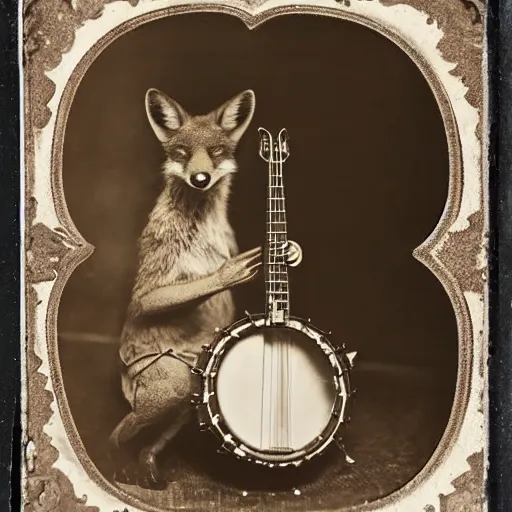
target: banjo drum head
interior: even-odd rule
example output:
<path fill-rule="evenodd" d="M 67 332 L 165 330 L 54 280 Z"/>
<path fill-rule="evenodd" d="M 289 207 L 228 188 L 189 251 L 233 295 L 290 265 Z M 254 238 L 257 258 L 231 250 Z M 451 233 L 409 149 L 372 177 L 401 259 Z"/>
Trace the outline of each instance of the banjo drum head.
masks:
<path fill-rule="evenodd" d="M 308 334 L 302 329 L 288 325 L 287 327 L 262 327 L 254 329 L 242 329 L 236 342 L 229 344 L 223 352 L 215 377 L 215 394 L 222 421 L 239 441 L 256 452 L 286 456 L 305 450 L 308 445 L 320 440 L 332 424 L 334 416 L 339 416 L 342 411 L 335 412 L 335 406 L 342 396 L 342 409 L 347 392 L 337 358 L 328 345 L 320 346 L 313 331 Z"/>

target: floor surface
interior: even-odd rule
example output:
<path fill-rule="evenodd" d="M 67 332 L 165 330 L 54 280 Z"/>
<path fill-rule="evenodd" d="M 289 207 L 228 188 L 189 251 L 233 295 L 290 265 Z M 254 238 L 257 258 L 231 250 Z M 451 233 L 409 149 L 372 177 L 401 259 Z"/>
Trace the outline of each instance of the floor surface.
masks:
<path fill-rule="evenodd" d="M 390 494 L 401 487 L 418 473 L 431 456 L 444 431 L 450 412 L 453 395 L 454 375 L 444 375 L 438 371 L 419 370 L 360 362 L 354 373 L 354 384 L 358 391 L 351 422 L 346 430 L 345 447 L 355 463 L 347 466 L 342 452 L 333 445 L 328 453 L 293 473 L 276 475 L 275 471 L 232 460 L 230 456 L 217 454 L 218 445 L 210 435 L 200 432 L 193 423 L 186 427 L 162 455 L 162 463 L 175 480 L 162 491 L 148 490 L 126 485 L 124 489 L 146 502 L 170 510 L 177 508 L 199 511 L 205 510 L 242 511 L 271 509 L 276 511 L 337 509 L 371 501 Z M 117 423 L 129 410 L 121 395 L 115 345 L 83 342 L 61 342 L 60 352 L 65 388 L 70 408 L 82 441 L 92 461 L 107 479 L 112 479 L 107 453 L 107 438 Z M 294 494 L 293 489 L 299 489 L 300 494 Z"/>

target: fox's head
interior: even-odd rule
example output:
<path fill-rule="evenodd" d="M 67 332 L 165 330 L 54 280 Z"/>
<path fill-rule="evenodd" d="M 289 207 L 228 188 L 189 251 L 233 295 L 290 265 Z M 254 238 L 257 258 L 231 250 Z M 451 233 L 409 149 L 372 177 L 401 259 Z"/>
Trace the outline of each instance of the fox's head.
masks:
<path fill-rule="evenodd" d="M 253 116 L 255 105 L 255 96 L 252 90 L 242 92 L 208 114 L 190 116 L 181 105 L 163 93 L 155 89 L 149 89 L 146 95 L 146 110 L 151 127 L 162 144 L 166 155 L 164 174 L 168 177 L 178 177 L 195 189 L 207 190 L 211 188 L 224 177 L 236 171 L 236 164 L 234 153 L 238 142 L 247 128 Z"/>

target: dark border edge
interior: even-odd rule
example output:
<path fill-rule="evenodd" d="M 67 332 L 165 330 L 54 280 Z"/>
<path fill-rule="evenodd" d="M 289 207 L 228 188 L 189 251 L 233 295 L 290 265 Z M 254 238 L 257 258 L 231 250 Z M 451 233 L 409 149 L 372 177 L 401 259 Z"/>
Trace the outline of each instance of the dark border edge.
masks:
<path fill-rule="evenodd" d="M 490 242 L 490 277 L 489 326 L 490 330 L 489 397 L 489 470 L 487 489 L 490 511 L 510 512 L 512 508 L 512 143 L 512 0 L 489 0 L 487 22 L 489 78 L 489 123 L 490 133 L 489 156 Z M 20 510 L 19 498 L 21 451 L 20 405 L 20 289 L 20 224 L 19 220 L 20 188 L 20 103 L 18 45 L 18 1 L 0 0 L 0 196 L 2 200 L 0 204 L 0 286 L 3 312 L 0 323 L 1 352 L 0 365 L 0 434 L 2 441 L 0 448 L 0 510 Z"/>
<path fill-rule="evenodd" d="M 489 123 L 490 129 L 489 160 L 490 236 L 490 293 L 489 308 L 490 348 L 489 371 L 489 469 L 487 483 L 489 511 L 508 512 L 512 510 L 512 230 L 512 40 L 512 0 L 490 0 L 487 25 L 488 38 L 489 86 Z"/>
<path fill-rule="evenodd" d="M 20 293 L 20 217 L 19 213 L 21 176 L 20 171 L 20 97 L 18 49 L 18 1 L 8 0 L 0 0 L 0 199 L 0 282 L 2 315 L 0 321 L 0 456 L 0 510 L 20 510 L 20 493 L 21 433 L 19 408 L 20 396 L 20 334 L 21 330 L 20 317 L 21 312 Z"/>

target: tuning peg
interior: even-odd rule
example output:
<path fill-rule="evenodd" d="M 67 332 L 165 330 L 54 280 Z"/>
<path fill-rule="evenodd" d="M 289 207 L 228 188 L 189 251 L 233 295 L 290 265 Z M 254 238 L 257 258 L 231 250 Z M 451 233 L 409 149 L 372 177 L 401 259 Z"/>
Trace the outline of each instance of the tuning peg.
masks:
<path fill-rule="evenodd" d="M 201 346 L 201 349 L 205 352 L 210 352 L 211 350 L 211 345 L 207 344 L 205 344 Z"/>
<path fill-rule="evenodd" d="M 297 242 L 293 241 L 289 241 L 289 245 L 293 248 L 294 248 L 297 254 L 297 259 L 287 264 L 291 267 L 296 267 L 302 262 L 303 258 L 303 251 L 301 247 Z"/>

